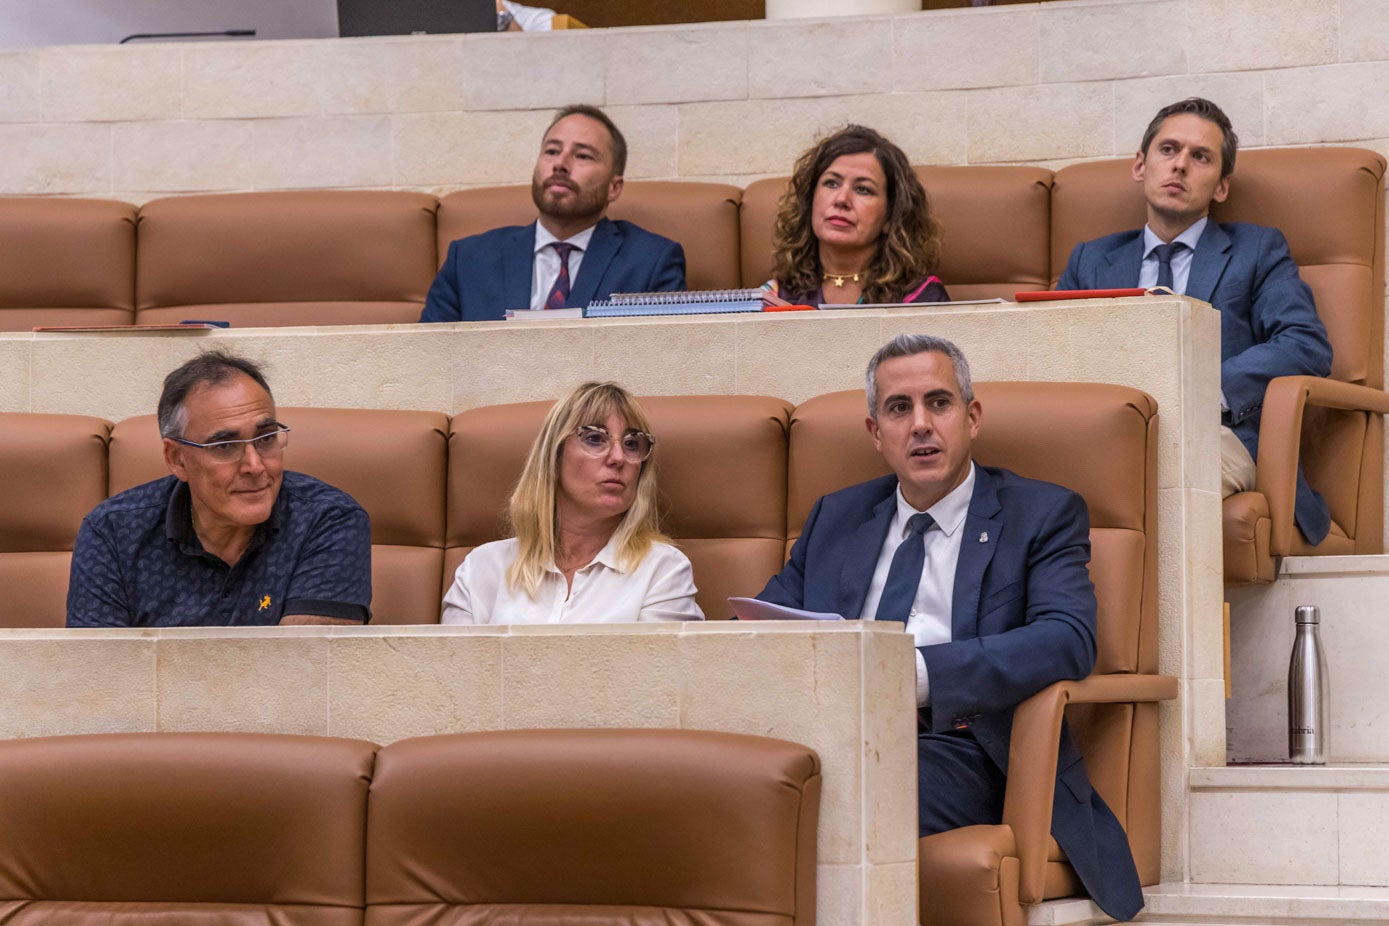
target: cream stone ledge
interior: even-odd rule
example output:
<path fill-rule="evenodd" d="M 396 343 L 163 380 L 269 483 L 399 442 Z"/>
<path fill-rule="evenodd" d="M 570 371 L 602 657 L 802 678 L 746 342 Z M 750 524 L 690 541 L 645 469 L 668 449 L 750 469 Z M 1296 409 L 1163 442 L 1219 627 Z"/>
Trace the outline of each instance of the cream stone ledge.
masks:
<path fill-rule="evenodd" d="M 823 784 L 818 841 L 818 922 L 824 926 L 908 926 L 916 923 L 916 809 L 914 663 L 910 638 L 894 625 L 855 621 L 833 624 L 819 622 L 562 625 L 502 627 L 218 628 L 147 630 L 0 631 L 0 737 L 143 731 L 245 731 L 357 737 L 384 744 L 409 736 L 498 729 L 613 727 L 682 728 L 749 733 L 800 742 L 816 750 L 822 762 Z"/>
<path fill-rule="evenodd" d="M 1225 791 L 1248 790 L 1331 791 L 1389 791 L 1389 764 L 1360 764 L 1348 763 L 1322 766 L 1267 765 L 1227 766 L 1191 769 L 1189 782 L 1192 790 L 1218 790 Z"/>

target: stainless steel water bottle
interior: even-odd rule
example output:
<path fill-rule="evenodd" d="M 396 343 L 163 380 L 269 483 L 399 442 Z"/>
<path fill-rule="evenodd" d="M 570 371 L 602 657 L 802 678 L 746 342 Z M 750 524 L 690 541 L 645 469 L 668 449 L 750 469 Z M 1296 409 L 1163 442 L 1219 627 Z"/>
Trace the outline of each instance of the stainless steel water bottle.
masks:
<path fill-rule="evenodd" d="M 1329 717 L 1329 682 L 1324 651 L 1319 633 L 1320 615 L 1316 606 L 1300 606 L 1295 609 L 1295 637 L 1288 672 L 1288 720 L 1290 761 L 1295 764 L 1326 764 L 1328 751 Z"/>

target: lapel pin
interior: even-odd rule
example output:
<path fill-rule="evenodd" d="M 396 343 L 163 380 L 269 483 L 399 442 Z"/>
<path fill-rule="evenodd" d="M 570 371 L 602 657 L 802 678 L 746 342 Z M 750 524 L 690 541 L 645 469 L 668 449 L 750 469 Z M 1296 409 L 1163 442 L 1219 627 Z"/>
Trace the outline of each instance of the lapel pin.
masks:
<path fill-rule="evenodd" d="M 987 532 L 982 532 L 979 536 L 979 543 L 988 543 L 988 536 Z"/>

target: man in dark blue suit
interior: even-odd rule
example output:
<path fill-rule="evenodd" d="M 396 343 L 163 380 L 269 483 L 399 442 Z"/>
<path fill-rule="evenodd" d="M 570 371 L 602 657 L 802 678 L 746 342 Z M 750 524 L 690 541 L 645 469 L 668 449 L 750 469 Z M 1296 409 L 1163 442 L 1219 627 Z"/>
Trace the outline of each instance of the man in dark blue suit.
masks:
<path fill-rule="evenodd" d="M 868 432 L 894 473 L 826 496 L 815 503 L 787 564 L 758 596 L 765 601 L 857 619 L 901 620 L 916 643 L 916 688 L 921 720 L 918 748 L 919 833 L 924 836 L 963 826 L 1001 823 L 1013 712 L 1018 704 L 1051 683 L 1088 676 L 1096 660 L 1096 599 L 1087 569 L 1090 556 L 1088 513 L 1084 501 L 1071 490 L 973 463 L 970 449 L 980 427 L 981 407 L 973 393 L 967 361 L 953 342 L 904 333 L 881 348 L 867 366 Z M 1089 893 L 1108 915 L 1129 920 L 1142 906 L 1142 893 L 1126 836 L 1115 816 L 1093 790 L 1076 747 L 1063 729 L 1051 830 Z"/>
<path fill-rule="evenodd" d="M 1211 101 L 1192 97 L 1161 109 L 1147 128 L 1132 168 L 1133 179 L 1142 185 L 1147 205 L 1147 226 L 1141 230 L 1118 233 L 1077 245 L 1059 282 L 1060 290 L 1163 286 L 1213 305 L 1221 314 L 1222 451 L 1222 495 L 1254 489 L 1260 416 L 1268 381 L 1283 375 L 1328 375 L 1332 351 L 1310 290 L 1301 279 L 1284 237 L 1279 230 L 1245 223 L 1215 223 L 1208 220 L 1211 204 L 1226 200 L 1239 142 L 1226 115 Z M 1299 473 L 1294 515 L 1296 523 L 1311 544 L 1321 543 L 1330 529 L 1327 505 Z"/>
<path fill-rule="evenodd" d="M 677 291 L 685 289 L 685 263 L 681 245 L 632 224 L 605 218 L 607 207 L 621 195 L 627 152 L 626 140 L 610 118 L 595 106 L 573 105 L 559 111 L 545 134 L 532 178 L 532 195 L 540 217 L 531 225 L 501 228 L 451 242 L 446 259 L 428 293 L 420 322 L 501 320 L 508 309 L 581 307 L 617 292 Z"/>

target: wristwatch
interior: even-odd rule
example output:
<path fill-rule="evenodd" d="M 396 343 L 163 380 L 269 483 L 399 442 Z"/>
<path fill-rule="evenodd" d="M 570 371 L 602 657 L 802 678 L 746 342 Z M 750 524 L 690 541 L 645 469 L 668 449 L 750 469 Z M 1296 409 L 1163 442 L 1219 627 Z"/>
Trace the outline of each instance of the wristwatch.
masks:
<path fill-rule="evenodd" d="M 510 27 L 514 19 L 512 14 L 509 10 L 503 9 L 498 11 L 497 16 L 497 31 L 507 31 Z"/>

